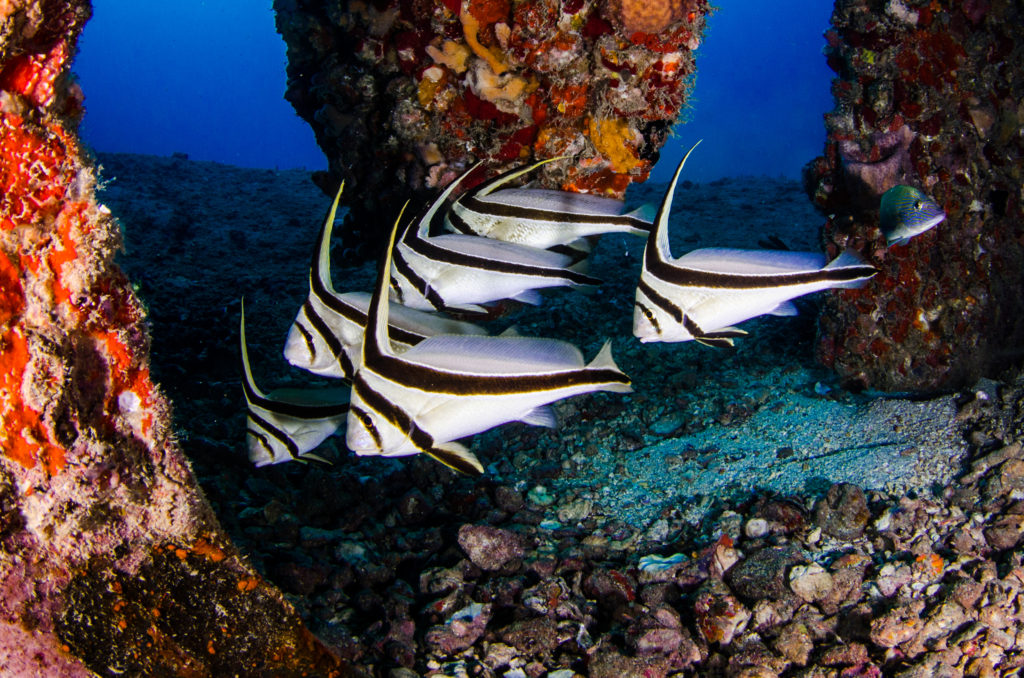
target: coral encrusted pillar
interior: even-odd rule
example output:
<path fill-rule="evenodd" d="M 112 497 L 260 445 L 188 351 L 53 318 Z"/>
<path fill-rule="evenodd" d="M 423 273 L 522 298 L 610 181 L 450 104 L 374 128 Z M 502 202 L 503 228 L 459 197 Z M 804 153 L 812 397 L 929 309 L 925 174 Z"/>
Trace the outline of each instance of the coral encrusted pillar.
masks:
<path fill-rule="evenodd" d="M 245 563 L 217 524 L 170 429 L 169 406 L 148 373 L 149 343 L 142 306 L 112 258 L 122 245 L 117 221 L 95 198 L 95 168 L 77 141 L 76 130 L 84 99 L 68 70 L 80 30 L 92 11 L 87 0 L 10 0 L 0 3 L 0 676 L 117 676 L 340 675 L 347 672 L 303 627 L 293 609 Z"/>
<path fill-rule="evenodd" d="M 1024 159 L 1024 10 L 1018 0 L 837 0 L 827 41 L 828 63 L 837 74 L 832 86 L 836 107 L 826 118 L 828 138 L 824 155 L 809 165 L 804 179 L 814 203 L 829 215 L 824 234 L 831 255 L 850 247 L 882 270 L 864 289 L 840 292 L 827 300 L 820 322 L 819 358 L 851 386 L 900 391 L 931 391 L 960 388 L 1024 355 L 1024 222 L 1021 205 Z M 878 227 L 879 198 L 886 189 L 901 183 L 919 187 L 944 207 L 948 219 L 933 230 L 888 250 Z"/>
<path fill-rule="evenodd" d="M 694 68 L 693 50 L 700 44 L 709 7 L 707 0 L 385 0 L 371 3 L 354 0 L 274 0 L 278 29 L 288 45 L 288 99 L 312 128 L 329 162 L 329 176 L 320 176 L 320 186 L 331 196 L 342 178 L 346 183 L 346 202 L 353 215 L 345 246 L 356 250 L 382 242 L 403 199 L 415 192 L 438 191 L 479 159 L 493 170 L 564 154 L 566 161 L 551 163 L 535 174 L 546 187 L 620 197 L 631 182 L 644 182 L 683 107 Z"/>

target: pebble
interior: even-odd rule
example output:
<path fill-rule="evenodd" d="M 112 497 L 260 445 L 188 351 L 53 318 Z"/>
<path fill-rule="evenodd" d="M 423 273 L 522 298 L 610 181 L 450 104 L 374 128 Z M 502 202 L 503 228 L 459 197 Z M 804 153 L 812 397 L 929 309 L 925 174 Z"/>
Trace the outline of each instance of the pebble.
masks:
<path fill-rule="evenodd" d="M 557 510 L 558 520 L 566 524 L 573 525 L 582 521 L 589 517 L 591 513 L 593 505 L 593 501 L 586 499 L 577 499 L 564 505 Z"/>
<path fill-rule="evenodd" d="M 831 486 L 826 495 L 818 501 L 815 507 L 815 522 L 827 534 L 837 539 L 852 540 L 862 536 L 870 516 L 865 495 L 862 489 L 849 483 L 838 483 Z"/>
<path fill-rule="evenodd" d="M 793 592 L 806 602 L 813 602 L 823 600 L 833 591 L 833 576 L 818 563 L 811 563 L 807 565 L 794 565 L 789 574 L 789 585 Z"/>
<path fill-rule="evenodd" d="M 527 501 L 537 507 L 546 507 L 555 503 L 556 499 L 543 485 L 537 485 L 529 491 L 527 495 Z"/>
<path fill-rule="evenodd" d="M 522 558 L 525 553 L 525 546 L 522 539 L 518 534 L 499 528 L 483 525 L 465 524 L 458 530 L 458 543 L 473 564 L 485 571 L 492 571 L 501 569 L 512 560 Z"/>
<path fill-rule="evenodd" d="M 749 538 L 755 539 L 765 536 L 768 532 L 768 521 L 762 518 L 755 518 L 750 520 L 745 524 L 744 531 L 745 535 Z"/>
<path fill-rule="evenodd" d="M 798 548 L 789 545 L 761 549 L 742 560 L 729 570 L 726 576 L 727 584 L 742 598 L 750 601 L 766 598 L 777 600 L 789 595 L 789 587 L 785 572 L 791 567 L 806 560 Z"/>

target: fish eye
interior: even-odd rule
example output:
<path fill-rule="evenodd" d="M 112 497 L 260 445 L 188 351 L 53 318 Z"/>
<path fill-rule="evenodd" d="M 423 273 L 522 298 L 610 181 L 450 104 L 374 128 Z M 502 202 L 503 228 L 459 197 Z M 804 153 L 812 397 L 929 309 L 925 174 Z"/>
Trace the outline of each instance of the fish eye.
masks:
<path fill-rule="evenodd" d="M 914 204 L 914 209 L 919 210 L 923 208 L 923 201 L 919 200 L 916 200 Z"/>

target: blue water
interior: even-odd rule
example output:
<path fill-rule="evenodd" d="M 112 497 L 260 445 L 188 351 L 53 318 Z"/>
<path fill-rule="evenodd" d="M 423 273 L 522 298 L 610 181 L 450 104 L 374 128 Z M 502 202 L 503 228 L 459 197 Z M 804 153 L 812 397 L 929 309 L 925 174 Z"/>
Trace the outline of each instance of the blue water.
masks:
<path fill-rule="evenodd" d="M 94 0 L 94 16 L 84 31 L 74 68 L 86 94 L 85 138 L 98 150 L 166 155 L 180 151 L 195 159 L 217 161 L 241 166 L 321 169 L 327 165 L 310 129 L 283 98 L 285 83 L 285 44 L 275 31 L 271 0 L 179 0 L 173 3 L 153 3 L 134 0 Z M 698 74 L 684 125 L 677 126 L 678 139 L 670 140 L 653 175 L 654 180 L 667 181 L 685 146 L 702 137 L 702 151 L 688 162 L 687 178 L 699 181 L 744 174 L 798 177 L 801 166 L 821 152 L 824 140 L 823 113 L 831 108 L 830 75 L 821 52 L 832 4 L 816 0 L 734 0 L 724 3 L 710 19 L 705 41 L 697 53 Z"/>

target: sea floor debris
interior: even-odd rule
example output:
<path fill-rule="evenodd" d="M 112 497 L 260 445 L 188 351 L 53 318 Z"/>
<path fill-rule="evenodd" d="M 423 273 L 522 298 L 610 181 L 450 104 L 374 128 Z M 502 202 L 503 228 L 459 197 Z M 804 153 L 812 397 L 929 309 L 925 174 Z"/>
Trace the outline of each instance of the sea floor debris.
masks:
<path fill-rule="evenodd" d="M 615 357 L 636 382 L 632 396 L 586 396 L 559 406 L 560 432 L 513 424 L 475 438 L 473 449 L 489 469 L 482 479 L 463 478 L 426 459 L 359 459 L 340 451 L 331 467 L 291 464 L 254 470 L 246 458 L 237 370 L 237 289 L 246 289 L 247 333 L 259 383 L 306 385 L 308 376 L 280 360 L 281 341 L 306 294 L 309 251 L 324 198 L 297 172 L 275 172 L 139 156 L 100 156 L 110 182 L 102 198 L 125 223 L 129 268 L 154 321 L 154 373 L 174 402 L 183 441 L 222 524 L 260 570 L 284 589 L 309 626 L 338 652 L 379 675 L 663 675 L 682 668 L 701 675 L 889 675 L 903 672 L 999 675 L 1024 666 L 1024 637 L 1018 639 L 1024 580 L 1017 546 L 1022 532 L 1024 378 L 1014 372 L 948 398 L 930 401 L 876 400 L 845 393 L 813 361 L 813 312 L 790 318 L 762 318 L 733 351 L 625 342 L 641 244 L 630 236 L 607 236 L 593 256 L 606 283 L 590 294 L 561 292 L 503 321 L 571 341 L 591 356 L 603 335 L 623 338 Z M 680 186 L 691 199 L 679 208 L 677 240 L 689 248 L 712 244 L 703 224 L 714 223 L 714 243 L 745 248 L 774 233 L 794 249 L 813 249 L 819 220 L 793 182 L 759 178 Z M 891 458 L 917 471 L 915 484 L 896 482 L 892 466 L 866 464 L 855 485 L 824 471 L 842 455 L 808 459 L 822 436 L 803 413 L 815 413 L 853 460 L 876 459 L 864 446 L 899 441 Z M 762 436 L 768 456 L 787 470 L 768 483 L 729 484 L 730 467 L 742 468 L 740 441 Z M 848 446 L 838 413 L 857 412 L 880 425 L 882 412 L 902 418 L 892 437 L 866 428 Z M 194 211 L 180 249 L 155 267 L 168 228 L 183 229 L 173 206 L 188 204 Z M 684 491 L 703 476 L 724 481 L 700 501 Z M 788 436 L 770 439 L 763 422 L 785 423 L 786 415 L 801 419 Z M 373 272 L 346 268 L 346 279 L 370 289 Z M 642 557 L 677 555 L 659 568 L 640 568 Z M 273 268 L 251 264 L 273 250 Z M 208 185 L 231 187 L 218 197 L 205 189 Z M 915 434 L 912 420 L 934 423 Z M 700 472 L 683 479 L 687 462 Z"/>

